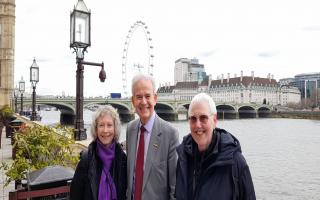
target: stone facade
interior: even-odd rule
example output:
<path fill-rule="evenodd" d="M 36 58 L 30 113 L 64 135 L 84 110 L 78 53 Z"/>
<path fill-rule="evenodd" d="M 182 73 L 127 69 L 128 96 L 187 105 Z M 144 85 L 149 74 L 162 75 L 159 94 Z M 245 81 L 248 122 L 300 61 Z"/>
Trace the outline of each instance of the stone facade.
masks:
<path fill-rule="evenodd" d="M 15 0 L 0 0 L 0 107 L 4 105 L 10 105 L 10 101 L 14 85 L 14 60 L 15 38 Z"/>
<path fill-rule="evenodd" d="M 225 79 L 221 78 L 216 80 L 205 81 L 199 84 L 195 81 L 191 82 L 179 82 L 174 86 L 159 87 L 158 92 L 158 96 L 160 99 L 183 100 L 191 100 L 197 93 L 204 92 L 209 94 L 215 102 L 220 103 L 247 104 L 247 103 L 254 104 L 282 105 L 286 105 L 289 103 L 296 103 L 300 102 L 300 91 L 295 87 L 287 85 L 286 87 L 281 86 L 273 79 L 271 77 L 265 78 L 250 76 L 243 76 L 231 78 L 229 76 Z"/>

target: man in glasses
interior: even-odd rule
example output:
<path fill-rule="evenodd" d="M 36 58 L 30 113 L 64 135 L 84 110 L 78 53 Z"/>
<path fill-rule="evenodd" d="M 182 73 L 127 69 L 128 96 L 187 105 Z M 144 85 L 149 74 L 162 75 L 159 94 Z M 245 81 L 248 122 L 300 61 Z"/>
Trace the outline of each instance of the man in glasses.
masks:
<path fill-rule="evenodd" d="M 191 134 L 184 137 L 182 144 L 178 146 L 177 150 L 178 156 L 176 190 L 176 200 L 207 200 L 211 199 L 224 200 L 248 200 L 255 199 L 255 192 L 249 168 L 241 152 L 240 142 L 233 135 L 226 131 L 216 127 L 217 121 L 217 113 L 215 104 L 211 97 L 204 93 L 200 93 L 193 98 L 190 104 L 188 112 L 189 118 L 189 123 Z"/>

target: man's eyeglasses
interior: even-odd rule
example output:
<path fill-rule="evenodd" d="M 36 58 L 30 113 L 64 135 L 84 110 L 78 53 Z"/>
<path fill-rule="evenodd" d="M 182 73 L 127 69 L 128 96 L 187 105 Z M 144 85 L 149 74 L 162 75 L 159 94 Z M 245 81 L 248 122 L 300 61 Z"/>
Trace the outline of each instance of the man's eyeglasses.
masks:
<path fill-rule="evenodd" d="M 189 116 L 188 118 L 191 123 L 196 123 L 199 118 L 199 121 L 202 123 L 207 123 L 209 118 L 212 114 L 210 115 L 201 115 L 197 117 L 195 116 Z"/>

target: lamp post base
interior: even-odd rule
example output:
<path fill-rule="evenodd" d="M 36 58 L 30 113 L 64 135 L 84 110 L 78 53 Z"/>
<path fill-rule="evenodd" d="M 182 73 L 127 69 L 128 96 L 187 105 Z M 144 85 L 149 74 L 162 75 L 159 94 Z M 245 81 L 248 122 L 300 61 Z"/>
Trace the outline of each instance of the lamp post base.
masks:
<path fill-rule="evenodd" d="M 74 132 L 74 139 L 77 141 L 86 140 L 87 138 L 86 129 L 75 129 Z"/>

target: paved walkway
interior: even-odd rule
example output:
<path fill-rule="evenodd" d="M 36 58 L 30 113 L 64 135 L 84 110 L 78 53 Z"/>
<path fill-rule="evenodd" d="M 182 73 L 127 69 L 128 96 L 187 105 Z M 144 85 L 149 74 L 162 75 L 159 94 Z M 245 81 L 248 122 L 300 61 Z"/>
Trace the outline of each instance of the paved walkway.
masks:
<path fill-rule="evenodd" d="M 4 162 L 2 161 L 8 162 L 12 162 L 12 149 L 11 140 L 10 138 L 6 138 L 5 128 L 3 128 L 1 143 L 0 156 L 0 162 Z M 6 177 L 3 170 L 1 168 L 0 173 L 0 200 L 8 200 L 9 191 L 15 190 L 14 189 L 14 182 L 11 183 L 11 184 L 4 188 L 4 181 Z"/>

